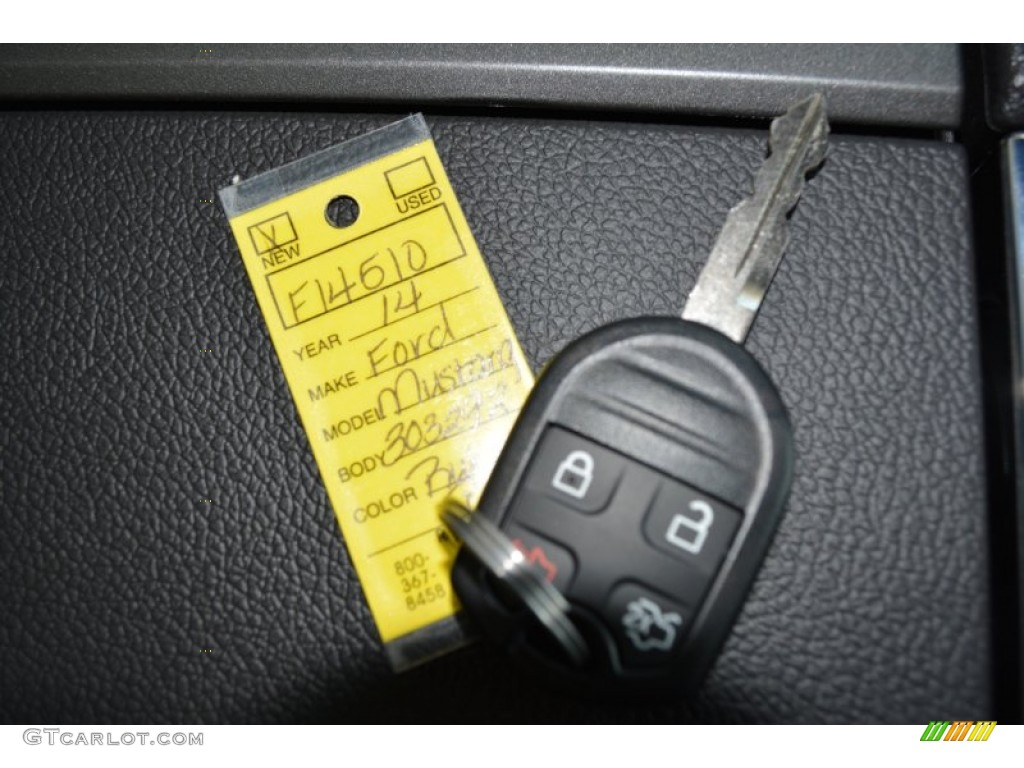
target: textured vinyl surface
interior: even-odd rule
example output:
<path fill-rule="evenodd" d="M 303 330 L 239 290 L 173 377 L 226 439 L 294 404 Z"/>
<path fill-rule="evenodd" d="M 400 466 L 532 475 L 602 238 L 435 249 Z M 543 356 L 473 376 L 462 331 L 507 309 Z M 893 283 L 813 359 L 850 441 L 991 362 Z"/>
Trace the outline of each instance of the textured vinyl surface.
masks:
<path fill-rule="evenodd" d="M 129 98 L 200 101 L 210 104 L 240 101 L 339 104 L 496 105 L 563 109 L 614 109 L 696 115 L 774 116 L 813 90 L 827 92 L 833 122 L 955 128 L 959 123 L 964 88 L 957 44 L 672 44 L 526 44 L 352 43 L 346 44 L 213 44 L 215 50 L 197 51 L 192 44 L 9 44 L 0 49 L 0 97 L 36 99 Z"/>
<path fill-rule="evenodd" d="M 214 193 L 236 173 L 248 176 L 388 122 L 388 116 L 31 111 L 0 114 L 0 719 L 13 722 L 550 721 L 926 722 L 937 717 L 991 717 L 981 423 L 963 155 L 953 144 L 834 137 L 830 157 L 793 216 L 791 245 L 747 344 L 777 383 L 794 422 L 798 463 L 790 505 L 752 594 L 698 699 L 678 706 L 609 705 L 574 700 L 535 689 L 489 649 L 478 645 L 396 678 L 388 668 L 241 263 Z M 746 191 L 764 151 L 765 134 L 681 127 L 428 116 L 439 150 L 532 365 L 538 366 L 580 333 L 607 321 L 643 313 L 675 313 L 692 285 L 726 211 Z"/>

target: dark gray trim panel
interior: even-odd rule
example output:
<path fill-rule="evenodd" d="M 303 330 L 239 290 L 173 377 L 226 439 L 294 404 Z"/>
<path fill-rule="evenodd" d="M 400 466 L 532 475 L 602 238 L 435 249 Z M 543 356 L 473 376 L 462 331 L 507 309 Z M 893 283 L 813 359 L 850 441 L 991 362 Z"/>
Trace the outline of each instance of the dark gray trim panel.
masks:
<path fill-rule="evenodd" d="M 962 79 L 957 45 L 908 45 L 636 45 L 630 44 L 544 45 L 343 44 L 283 45 L 12 45 L 0 47 L 0 99 L 50 99 L 103 98 L 376 103 L 411 105 L 507 106 L 609 109 L 738 117 L 766 117 L 782 111 L 796 99 L 816 89 L 828 92 L 831 120 L 841 123 L 951 128 L 960 123 Z"/>
<path fill-rule="evenodd" d="M 1024 66 L 1024 44 L 1014 43 L 1012 44 L 988 44 L 984 46 L 985 92 L 986 104 L 989 122 L 996 130 L 1005 131 L 1024 128 Z"/>

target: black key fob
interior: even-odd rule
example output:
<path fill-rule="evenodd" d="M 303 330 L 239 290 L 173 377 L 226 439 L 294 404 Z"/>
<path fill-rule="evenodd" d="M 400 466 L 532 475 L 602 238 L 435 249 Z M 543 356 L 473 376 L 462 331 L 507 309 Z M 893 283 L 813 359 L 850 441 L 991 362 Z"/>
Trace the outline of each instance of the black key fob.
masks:
<path fill-rule="evenodd" d="M 704 325 L 671 318 L 642 318 L 606 325 L 571 344 L 546 368 L 522 411 L 481 498 L 478 511 L 501 529 L 535 573 L 568 599 L 568 617 L 583 639 L 589 652 L 584 663 L 569 657 L 530 611 L 464 546 L 454 564 L 453 584 L 465 610 L 484 634 L 516 657 L 571 688 L 591 692 L 685 695 L 696 688 L 713 662 L 747 594 L 779 522 L 791 484 L 793 445 L 790 423 L 778 393 L 763 369 L 743 347 Z"/>

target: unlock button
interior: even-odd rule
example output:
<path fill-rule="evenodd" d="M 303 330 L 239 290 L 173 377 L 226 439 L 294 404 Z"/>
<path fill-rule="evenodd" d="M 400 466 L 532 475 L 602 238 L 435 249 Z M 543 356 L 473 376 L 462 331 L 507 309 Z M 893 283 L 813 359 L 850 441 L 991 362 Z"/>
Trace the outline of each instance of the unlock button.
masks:
<path fill-rule="evenodd" d="M 742 518 L 741 513 L 687 486 L 665 478 L 644 522 L 645 538 L 658 549 L 697 568 L 709 576 L 715 573 L 731 543 Z"/>
<path fill-rule="evenodd" d="M 596 513 L 607 506 L 621 478 L 625 464 L 621 456 L 589 440 L 561 428 L 552 426 L 546 430 L 529 469 L 526 482 L 528 488 L 582 512 Z"/>

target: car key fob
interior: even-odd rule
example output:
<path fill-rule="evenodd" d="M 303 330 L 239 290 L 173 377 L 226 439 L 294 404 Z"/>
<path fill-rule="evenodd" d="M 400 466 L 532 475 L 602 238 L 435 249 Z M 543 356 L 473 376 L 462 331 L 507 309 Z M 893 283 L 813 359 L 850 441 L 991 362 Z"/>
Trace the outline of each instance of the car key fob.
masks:
<path fill-rule="evenodd" d="M 557 649 L 516 602 L 503 597 L 485 568 L 463 549 L 456 562 L 452 583 L 465 609 L 493 641 L 587 688 L 684 691 L 698 684 L 731 627 L 778 524 L 789 490 L 793 459 L 791 429 L 782 401 L 767 375 L 746 350 L 706 326 L 671 318 L 640 318 L 603 327 L 572 344 L 545 370 L 517 423 L 481 499 L 477 514 L 488 516 L 570 604 L 570 616 L 590 651 L 586 664 L 576 664 Z"/>
<path fill-rule="evenodd" d="M 444 518 L 464 545 L 453 566 L 453 585 L 466 611 L 490 639 L 571 688 L 620 694 L 686 694 L 696 688 L 713 662 L 744 601 L 781 518 L 790 487 L 794 460 L 791 424 L 778 392 L 759 363 L 741 346 L 786 245 L 786 217 L 800 196 L 805 174 L 823 161 L 827 131 L 822 97 L 814 95 L 772 123 L 770 155 L 756 178 L 754 194 L 732 210 L 680 319 L 647 317 L 616 322 L 592 332 L 568 346 L 543 372 L 516 423 L 474 514 L 446 512 Z"/>

